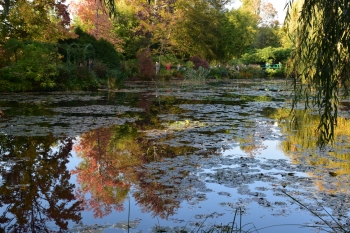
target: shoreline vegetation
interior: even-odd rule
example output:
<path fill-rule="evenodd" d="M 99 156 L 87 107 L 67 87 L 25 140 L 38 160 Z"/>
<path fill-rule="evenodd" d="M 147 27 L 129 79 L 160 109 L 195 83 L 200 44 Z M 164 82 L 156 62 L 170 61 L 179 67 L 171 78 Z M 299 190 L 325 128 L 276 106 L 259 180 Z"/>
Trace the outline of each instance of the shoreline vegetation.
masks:
<path fill-rule="evenodd" d="M 207 80 L 213 80 L 222 81 L 235 79 L 248 80 L 260 79 L 260 80 L 286 77 L 284 68 L 280 67 L 272 69 L 265 69 L 263 65 L 253 64 L 255 65 L 233 64 L 224 68 L 217 66 L 208 66 L 208 63 L 202 59 L 197 63 L 188 61 L 184 67 L 167 69 L 165 65 L 161 65 L 160 73 L 156 76 L 152 61 L 147 67 L 141 67 L 137 70 L 143 60 L 127 61 L 121 61 L 119 56 L 116 52 L 109 55 L 116 61 L 110 64 L 102 60 L 96 55 L 95 50 L 91 43 L 87 44 L 80 44 L 76 42 L 52 45 L 39 43 L 27 42 L 15 41 L 8 41 L 8 44 L 15 44 L 17 49 L 15 51 L 6 51 L 9 53 L 20 53 L 21 55 L 16 58 L 16 62 L 0 69 L 0 92 L 20 92 L 43 91 L 95 91 L 99 89 L 118 89 L 122 88 L 125 81 L 152 81 L 167 82 L 171 80 L 180 80 L 194 84 L 199 84 L 203 83 Z M 104 41 L 96 41 L 90 40 L 98 46 L 109 45 Z M 150 74 L 141 75 L 142 69 L 146 69 Z M 58 57 L 65 58 L 58 62 Z"/>

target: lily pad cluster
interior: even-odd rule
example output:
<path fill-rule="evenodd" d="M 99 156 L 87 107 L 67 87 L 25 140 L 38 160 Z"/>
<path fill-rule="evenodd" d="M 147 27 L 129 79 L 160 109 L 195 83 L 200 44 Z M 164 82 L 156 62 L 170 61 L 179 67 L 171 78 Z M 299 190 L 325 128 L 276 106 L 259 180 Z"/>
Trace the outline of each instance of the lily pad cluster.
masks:
<path fill-rule="evenodd" d="M 177 114 L 158 111 L 156 116 L 149 117 L 148 127 L 144 127 L 145 122 L 139 123 L 148 112 L 149 106 L 135 107 L 135 103 L 122 103 L 106 104 L 106 95 L 99 93 L 59 93 L 44 95 L 34 93 L 5 95 L 0 102 L 0 109 L 7 111 L 33 105 L 41 105 L 48 114 L 39 116 L 15 114 L 0 120 L 0 134 L 16 136 L 45 136 L 49 134 L 60 137 L 78 136 L 93 129 L 125 124 L 131 122 L 141 125 L 138 130 L 146 135 L 147 139 L 152 141 L 154 147 L 161 146 L 192 148 L 180 155 L 160 158 L 155 161 L 147 162 L 131 168 L 142 175 L 133 185 L 131 195 L 145 187 L 156 187 L 152 193 L 138 193 L 138 198 L 144 200 L 150 195 L 156 196 L 158 201 L 164 204 L 165 209 L 170 209 L 174 206 L 196 210 L 208 203 L 213 196 L 219 199 L 211 211 L 205 210 L 201 213 L 195 212 L 193 221 L 176 217 L 168 219 L 177 224 L 189 223 L 187 227 L 167 226 L 154 226 L 152 232 L 172 232 L 185 231 L 199 227 L 203 219 L 214 219 L 213 223 L 227 214 L 233 214 L 238 208 L 245 217 L 254 212 L 251 206 L 257 206 L 273 216 L 287 216 L 306 210 L 288 195 L 303 203 L 312 211 L 328 218 L 322 207 L 326 208 L 344 224 L 350 211 L 350 189 L 349 174 L 340 173 L 337 169 L 327 167 L 327 164 L 318 163 L 320 157 L 324 160 L 331 157 L 332 150 L 314 151 L 300 155 L 299 149 L 300 145 L 295 145 L 295 150 L 283 159 L 276 158 L 272 155 L 266 158 L 263 154 L 271 142 L 287 140 L 286 134 L 281 132 L 279 122 L 268 117 L 265 113 L 266 109 L 275 109 L 290 108 L 291 87 L 282 82 L 258 84 L 246 81 L 241 83 L 230 82 L 220 85 L 199 87 L 161 86 L 156 83 L 131 83 L 128 89 L 117 91 L 128 93 L 144 93 L 147 98 L 147 103 L 160 107 L 161 97 L 172 97 L 181 101 L 175 106 L 182 111 Z M 142 222 L 141 218 L 128 222 L 123 221 L 114 224 L 94 225 L 81 224 L 72 228 L 71 232 L 101 232 L 106 228 L 126 230 L 130 228 L 138 229 Z M 344 159 L 331 158 L 333 162 L 344 162 L 349 151 L 345 148 L 349 140 L 345 137 L 339 143 L 343 146 Z M 160 121 L 159 125 L 152 127 L 153 121 Z M 316 186 L 322 182 L 322 190 Z M 274 147 L 274 152 L 281 149 Z M 126 115 L 131 112 L 133 117 Z"/>
<path fill-rule="evenodd" d="M 2 101 L 4 106 L 9 105 L 15 100 L 19 103 L 23 103 L 27 104 L 23 108 L 33 105 L 42 104 L 49 114 L 40 116 L 35 115 L 10 115 L 3 119 L 0 119 L 0 133 L 8 135 L 19 136 L 45 136 L 49 134 L 59 137 L 76 137 L 83 133 L 93 129 L 115 125 L 122 125 L 128 122 L 133 122 L 138 119 L 134 117 L 122 117 L 127 112 L 142 112 L 143 109 L 122 105 L 89 105 L 90 101 L 99 100 L 103 99 L 103 96 L 91 96 L 86 94 L 82 95 L 75 94 L 71 96 L 67 94 L 57 94 L 46 96 L 29 94 L 17 96 L 17 95 L 6 96 Z M 69 103 L 69 102 L 82 101 L 84 106 L 70 107 L 56 107 L 54 103 Z M 1 107 L 2 109 L 10 110 L 15 107 Z"/>

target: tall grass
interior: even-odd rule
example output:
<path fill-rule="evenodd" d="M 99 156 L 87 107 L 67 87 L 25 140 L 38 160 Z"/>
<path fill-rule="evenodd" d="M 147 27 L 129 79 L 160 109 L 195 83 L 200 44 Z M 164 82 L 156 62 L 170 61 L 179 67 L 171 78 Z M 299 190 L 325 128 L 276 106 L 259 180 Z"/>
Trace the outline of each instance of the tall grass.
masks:
<path fill-rule="evenodd" d="M 190 68 L 185 72 L 184 77 L 184 81 L 183 85 L 189 84 L 192 85 L 204 85 L 207 78 L 208 78 L 210 71 L 200 66 L 198 69 L 199 70 L 195 70 L 191 68 Z"/>

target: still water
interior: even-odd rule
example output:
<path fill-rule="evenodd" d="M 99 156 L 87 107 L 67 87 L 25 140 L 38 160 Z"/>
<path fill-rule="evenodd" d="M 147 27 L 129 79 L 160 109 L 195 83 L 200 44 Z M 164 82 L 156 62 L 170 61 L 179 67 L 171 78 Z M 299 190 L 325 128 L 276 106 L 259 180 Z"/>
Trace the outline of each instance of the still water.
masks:
<path fill-rule="evenodd" d="M 347 230 L 349 213 L 350 125 L 348 111 L 348 102 L 344 101 L 335 134 L 335 144 L 320 150 L 316 145 L 318 116 L 301 110 L 296 111 L 297 123 L 291 124 L 289 119 L 291 87 L 287 83 L 278 81 L 240 82 L 214 82 L 203 85 L 194 85 L 179 83 L 129 83 L 125 89 L 114 92 L 32 93 L 0 94 L 0 108 L 6 115 L 0 119 L 0 169 L 1 173 L 0 202 L 0 226 L 4 232 L 178 232 L 224 232 L 226 225 L 242 232 L 318 232 L 326 231 L 345 232 L 338 229 L 338 224 Z"/>

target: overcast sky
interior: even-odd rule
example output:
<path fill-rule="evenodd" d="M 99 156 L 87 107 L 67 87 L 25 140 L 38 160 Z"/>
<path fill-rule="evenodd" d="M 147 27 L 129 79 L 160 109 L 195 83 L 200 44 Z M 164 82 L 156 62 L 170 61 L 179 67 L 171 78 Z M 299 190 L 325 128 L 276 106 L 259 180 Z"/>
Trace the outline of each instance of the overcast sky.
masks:
<path fill-rule="evenodd" d="M 285 9 L 284 11 L 285 4 L 290 1 L 288 0 L 263 0 L 272 4 L 277 11 L 278 13 L 278 19 L 280 23 L 283 23 L 285 17 L 286 11 Z M 237 7 L 241 6 L 241 1 L 239 0 L 235 0 L 235 2 L 232 6 L 235 8 L 239 8 Z"/>

